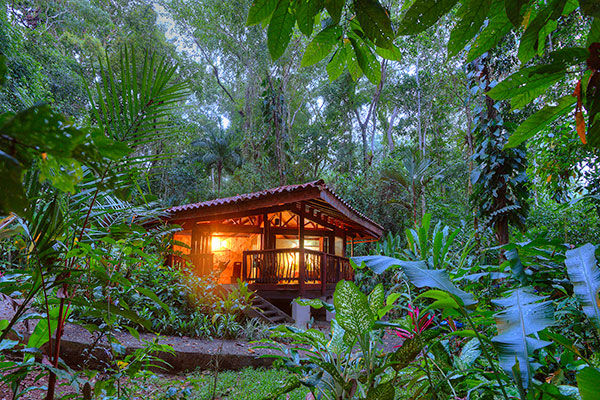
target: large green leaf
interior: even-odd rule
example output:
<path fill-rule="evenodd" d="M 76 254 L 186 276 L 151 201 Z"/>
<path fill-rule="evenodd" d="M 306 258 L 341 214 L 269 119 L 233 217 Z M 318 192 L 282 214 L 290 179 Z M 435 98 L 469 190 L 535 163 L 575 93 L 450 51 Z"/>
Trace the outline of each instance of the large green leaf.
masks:
<path fill-rule="evenodd" d="M 341 28 L 336 25 L 331 25 L 318 33 L 308 45 L 301 61 L 301 66 L 306 67 L 315 64 L 323 59 L 328 55 L 339 40 L 341 33 Z"/>
<path fill-rule="evenodd" d="M 592 43 L 596 42 L 600 42 L 600 17 L 595 17 L 597 18 L 594 18 L 588 35 L 587 44 L 585 44 L 589 47 Z"/>
<path fill-rule="evenodd" d="M 375 51 L 380 57 L 393 61 L 401 61 L 402 57 L 402 56 L 399 49 L 394 44 L 390 49 L 386 49 L 381 47 L 376 47 Z"/>
<path fill-rule="evenodd" d="M 396 258 L 385 256 L 376 255 L 378 256 L 370 256 L 352 257 L 351 260 L 358 265 L 364 264 L 376 274 L 382 274 L 388 269 L 392 267 L 399 267 L 403 265 L 415 266 L 421 268 L 427 268 L 426 262 L 422 261 L 412 261 L 400 260 Z"/>
<path fill-rule="evenodd" d="M 461 306 L 454 296 L 449 294 L 448 292 L 436 289 L 431 289 L 419 295 L 417 298 L 427 298 L 432 299 L 435 301 L 427 306 L 428 308 L 435 309 L 439 309 L 445 311 L 460 310 Z"/>
<path fill-rule="evenodd" d="M 82 180 L 81 163 L 90 163 L 99 161 L 100 157 L 91 139 L 93 130 L 83 129 L 46 104 L 42 104 L 14 113 L 7 113 L 0 115 L 0 130 L 3 139 L 0 143 L 0 173 L 2 179 L 0 183 L 0 215 L 6 215 L 13 211 L 23 216 L 28 204 L 22 185 L 22 174 L 37 161 L 42 173 L 39 180 L 49 179 L 55 186 L 70 192 L 76 184 Z"/>
<path fill-rule="evenodd" d="M 269 18 L 272 14 L 278 4 L 278 0 L 254 0 L 249 10 L 246 24 L 249 26 L 257 24 L 262 22 Z"/>
<path fill-rule="evenodd" d="M 346 0 L 324 0 L 324 3 L 325 7 L 331 16 L 333 20 L 334 23 L 339 23 L 341 16 L 342 11 L 345 1 Z"/>
<path fill-rule="evenodd" d="M 340 45 L 329 62 L 326 67 L 329 79 L 332 82 L 338 78 L 343 73 L 346 63 L 346 49 L 344 45 Z"/>
<path fill-rule="evenodd" d="M 525 285 L 529 280 L 529 278 L 525 272 L 525 269 L 518 252 L 517 248 L 511 248 L 513 249 L 506 250 L 504 254 L 509 264 L 514 278 L 518 280 L 521 285 Z"/>
<path fill-rule="evenodd" d="M 595 246 L 589 243 L 575 249 L 567 251 L 565 262 L 569 278 L 573 286 L 574 293 L 582 305 L 583 310 L 586 315 L 600 327 L 600 307 L 598 302 L 600 287 L 600 270 L 597 265 L 595 254 Z"/>
<path fill-rule="evenodd" d="M 533 100 L 544 93 L 552 85 L 557 82 L 565 76 L 565 71 L 546 74 L 540 74 L 535 72 L 540 68 L 536 66 L 521 69 L 521 70 L 502 81 L 487 93 L 493 100 L 502 100 L 511 99 L 511 107 L 514 109 L 519 109 L 527 105 Z"/>
<path fill-rule="evenodd" d="M 388 13 L 377 0 L 354 0 L 354 6 L 357 18 L 364 33 L 376 46 L 391 49 L 393 45 L 393 40 L 395 35 L 391 25 L 391 21 Z"/>
<path fill-rule="evenodd" d="M 356 81 L 363 75 L 363 73 L 358 63 L 356 54 L 354 49 L 352 45 L 349 40 L 344 44 L 346 60 L 346 64 L 349 72 L 353 80 Z"/>
<path fill-rule="evenodd" d="M 476 304 L 474 297 L 470 294 L 463 291 L 452 284 L 445 270 L 437 270 L 427 269 L 427 264 L 423 261 L 407 261 L 385 256 L 365 256 L 363 257 L 355 257 L 351 260 L 359 265 L 363 263 L 375 273 L 380 274 L 391 267 L 400 267 L 409 280 L 416 286 L 420 288 L 425 287 L 436 288 L 447 292 L 455 296 L 461 300 L 466 307 Z"/>
<path fill-rule="evenodd" d="M 535 335 L 553 323 L 553 312 L 550 301 L 539 302 L 545 299 L 534 294 L 531 287 L 515 289 L 507 298 L 494 299 L 493 303 L 505 309 L 495 315 L 498 333 L 492 340 L 498 349 L 500 365 L 506 373 L 522 383 L 523 387 L 528 388 L 533 373 L 529 357 L 534 351 L 546 346 L 551 343 L 531 336 Z M 519 376 L 512 375 L 518 363 Z"/>
<path fill-rule="evenodd" d="M 538 50 L 540 32 L 544 32 L 545 34 L 549 34 L 548 29 L 544 29 L 550 22 L 558 18 L 561 14 L 568 0 L 551 0 L 541 8 L 533 19 L 528 25 L 520 40 L 519 45 L 518 56 L 521 62 L 525 63 L 535 56 L 535 55 Z M 550 24 L 554 29 L 556 28 L 556 24 Z"/>
<path fill-rule="evenodd" d="M 382 318 L 390 311 L 394 308 L 394 304 L 401 296 L 402 298 L 402 293 L 395 292 L 388 295 L 388 296 L 385 301 L 385 305 L 377 311 L 378 318 Z"/>
<path fill-rule="evenodd" d="M 34 329 L 28 340 L 27 345 L 28 348 L 40 348 L 49 341 L 49 336 L 53 334 L 57 327 L 58 323 L 58 316 L 59 306 L 54 306 L 50 308 L 50 323 L 48 323 L 48 316 L 39 320 Z"/>
<path fill-rule="evenodd" d="M 523 19 L 523 6 L 531 1 L 529 0 L 504 0 L 507 17 L 516 28 L 520 27 L 521 23 Z"/>
<path fill-rule="evenodd" d="M 463 291 L 452 284 L 445 270 L 436 270 L 420 268 L 414 265 L 402 264 L 401 268 L 409 280 L 416 286 L 420 288 L 427 287 L 440 289 L 455 296 L 461 300 L 465 307 L 469 307 L 474 305 L 477 303 L 472 294 Z"/>
<path fill-rule="evenodd" d="M 542 130 L 553 121 L 572 110 L 577 98 L 570 95 L 567 95 L 557 100 L 556 104 L 547 105 L 524 121 L 515 131 L 510 137 L 505 147 L 510 148 L 518 146 L 526 140 L 534 136 L 534 135 Z"/>
<path fill-rule="evenodd" d="M 384 306 L 385 296 L 385 292 L 382 284 L 380 283 L 374 288 L 368 296 L 368 300 L 370 308 L 374 315 L 378 315 L 378 311 Z"/>
<path fill-rule="evenodd" d="M 296 17 L 298 26 L 301 32 L 309 38 L 312 34 L 315 22 L 315 17 L 321 10 L 323 6 L 323 1 L 307 0 L 302 1 L 298 2 L 296 10 Z"/>
<path fill-rule="evenodd" d="M 395 400 L 395 388 L 392 380 L 377 385 L 370 389 L 367 395 L 366 400 Z"/>
<path fill-rule="evenodd" d="M 471 62 L 486 52 L 499 43 L 504 36 L 509 33 L 512 28 L 512 24 L 506 15 L 505 9 L 502 2 L 497 1 L 492 3 L 488 25 L 480 33 L 472 45 L 467 55 L 467 63 Z"/>
<path fill-rule="evenodd" d="M 350 38 L 351 43 L 355 54 L 357 63 L 364 74 L 369 80 L 372 83 L 376 85 L 381 81 L 381 64 L 368 46 L 363 41 Z"/>
<path fill-rule="evenodd" d="M 600 386 L 600 372 L 598 369 L 591 367 L 586 367 L 579 372 L 576 377 L 579 391 L 579 393 L 581 396 L 582 400 L 599 400 L 600 397 L 598 389 Z"/>
<path fill-rule="evenodd" d="M 505 79 L 488 92 L 489 96 L 496 100 L 502 100 L 511 99 L 511 105 L 513 109 L 519 109 L 527 105 L 533 100 L 543 93 L 553 84 L 565 77 L 566 72 L 568 68 L 585 62 L 590 53 L 587 49 L 578 47 L 571 47 L 552 52 L 548 57 L 549 61 L 545 64 L 524 68 L 509 77 Z"/>
<path fill-rule="evenodd" d="M 290 0 L 279 0 L 277 6 L 273 12 L 267 31 L 267 45 L 270 54 L 273 60 L 279 59 L 287 47 L 291 38 L 292 32 L 295 22 L 295 16 L 290 11 Z"/>
<path fill-rule="evenodd" d="M 353 282 L 345 281 L 340 281 L 336 286 L 334 294 L 334 302 L 336 313 L 336 319 L 339 324 L 344 330 L 357 335 L 361 335 L 370 331 L 375 321 L 375 317 L 369 305 L 367 297 Z"/>
<path fill-rule="evenodd" d="M 448 43 L 448 55 L 451 57 L 459 53 L 467 44 L 478 33 L 486 18 L 490 9 L 491 4 L 491 0 L 468 0 L 463 2 L 457 14 L 458 18 L 458 22 L 452 30 L 450 36 Z"/>
<path fill-rule="evenodd" d="M 412 3 L 406 12 L 400 23 L 398 34 L 403 35 L 410 35 L 419 33 L 434 25 L 440 18 L 451 10 L 457 2 L 459 0 L 420 0 Z"/>

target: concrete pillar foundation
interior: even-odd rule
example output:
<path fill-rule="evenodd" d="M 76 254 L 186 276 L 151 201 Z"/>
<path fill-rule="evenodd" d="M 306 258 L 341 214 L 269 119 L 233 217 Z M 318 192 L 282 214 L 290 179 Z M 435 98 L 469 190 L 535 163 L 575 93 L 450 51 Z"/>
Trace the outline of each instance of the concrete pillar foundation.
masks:
<path fill-rule="evenodd" d="M 311 318 L 311 313 L 310 306 L 306 306 L 300 305 L 294 301 L 292 304 L 292 318 L 295 320 L 294 325 L 298 328 L 305 329 L 307 328 Z"/>

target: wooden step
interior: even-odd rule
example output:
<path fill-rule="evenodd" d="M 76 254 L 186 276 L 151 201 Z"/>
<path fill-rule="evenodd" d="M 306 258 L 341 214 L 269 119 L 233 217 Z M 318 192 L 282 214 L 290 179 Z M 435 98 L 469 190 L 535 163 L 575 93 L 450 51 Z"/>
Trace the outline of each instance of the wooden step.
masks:
<path fill-rule="evenodd" d="M 278 324 L 286 322 L 292 323 L 293 319 L 286 313 L 262 297 L 255 293 L 251 301 L 252 306 L 243 311 L 248 316 L 261 319 L 266 322 L 273 324 Z M 220 285 L 222 293 L 228 293 L 232 291 L 234 287 Z"/>

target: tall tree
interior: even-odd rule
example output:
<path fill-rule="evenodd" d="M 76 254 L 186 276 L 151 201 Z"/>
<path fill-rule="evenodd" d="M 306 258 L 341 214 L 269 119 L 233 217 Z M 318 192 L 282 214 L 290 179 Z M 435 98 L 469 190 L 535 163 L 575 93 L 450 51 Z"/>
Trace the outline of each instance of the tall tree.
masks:
<path fill-rule="evenodd" d="M 239 166 L 241 162 L 238 150 L 236 147 L 236 138 L 231 132 L 220 129 L 215 129 L 208 132 L 206 136 L 195 143 L 201 153 L 201 161 L 208 167 L 213 169 L 216 173 L 216 179 L 217 193 L 221 193 L 221 187 L 222 177 L 224 170 L 232 172 L 234 168 Z"/>
<path fill-rule="evenodd" d="M 499 111 L 500 105 L 488 96 L 493 78 L 491 74 L 491 62 L 488 56 L 484 56 L 473 63 L 474 91 L 483 96 L 483 103 L 476 109 L 478 123 L 475 127 L 475 137 L 478 142 L 478 146 L 474 153 L 474 159 L 477 166 L 473 171 L 471 177 L 474 187 L 472 198 L 473 202 L 478 210 L 478 216 L 486 220 L 488 225 L 493 226 L 498 245 L 503 245 L 509 243 L 509 225 L 523 228 L 529 205 L 527 201 L 528 195 L 526 169 L 526 154 L 523 148 L 504 149 L 508 140 L 509 132 L 505 126 L 503 117 Z"/>

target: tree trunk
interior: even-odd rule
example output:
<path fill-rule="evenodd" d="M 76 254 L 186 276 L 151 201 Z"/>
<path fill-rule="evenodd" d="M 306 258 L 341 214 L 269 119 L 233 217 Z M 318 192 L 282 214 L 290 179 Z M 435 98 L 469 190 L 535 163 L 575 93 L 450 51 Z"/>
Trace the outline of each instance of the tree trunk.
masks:
<path fill-rule="evenodd" d="M 392 130 L 394 125 L 394 123 L 399 111 L 399 107 L 395 106 L 392 112 L 389 123 L 387 131 L 387 135 L 388 147 L 390 153 L 394 151 L 395 146 L 392 134 Z"/>
<path fill-rule="evenodd" d="M 422 127 L 422 98 L 421 93 L 420 70 L 420 47 L 418 44 L 417 48 L 416 69 L 417 104 L 417 127 L 418 145 L 421 159 L 425 159 L 426 152 L 425 133 Z M 421 208 L 421 213 L 422 217 L 426 214 L 426 203 L 425 192 L 424 190 L 420 192 Z"/>
<path fill-rule="evenodd" d="M 222 163 L 218 163 L 217 166 L 217 190 L 220 194 L 221 191 L 221 187 L 222 173 L 223 166 Z"/>
<path fill-rule="evenodd" d="M 467 122 L 467 132 L 465 136 L 467 146 L 468 168 L 467 191 L 469 198 L 473 195 L 473 186 L 471 178 L 474 169 L 473 156 L 475 149 L 473 131 L 473 118 L 471 112 L 471 99 L 468 95 L 465 106 L 465 111 Z M 475 239 L 479 244 L 479 233 L 478 220 L 477 215 L 475 210 L 473 210 L 473 226 L 475 234 Z"/>
<path fill-rule="evenodd" d="M 368 170 L 368 151 L 367 153 L 368 145 L 367 131 L 368 125 L 368 116 L 364 124 L 361 120 L 359 110 L 354 107 L 353 111 L 356 117 L 360 130 L 361 134 L 362 148 L 363 163 L 364 171 Z"/>
<path fill-rule="evenodd" d="M 383 60 L 381 64 L 381 79 L 376 89 L 372 102 L 369 113 L 372 119 L 372 127 L 371 138 L 370 142 L 371 158 L 373 158 L 375 151 L 374 146 L 376 130 L 377 130 L 377 111 L 376 111 L 381 94 L 385 82 L 386 76 L 387 60 Z M 364 122 L 368 124 L 368 120 Z"/>
<path fill-rule="evenodd" d="M 482 74 L 485 80 L 486 85 L 485 92 L 485 102 L 487 113 L 487 121 L 494 121 L 498 115 L 498 110 L 494 107 L 495 101 L 486 94 L 491 89 L 490 84 L 491 81 L 489 68 L 486 63 L 483 69 Z M 501 214 L 494 223 L 494 227 L 495 235 L 499 246 L 501 246 L 509 243 L 509 221 L 507 216 Z M 493 200 L 493 210 L 500 210 L 505 208 L 507 204 L 505 203 L 507 188 L 507 183 L 504 181 L 497 195 Z M 491 140 L 493 140 L 493 135 L 496 127 L 492 126 L 487 130 Z M 500 262 L 504 261 L 505 258 L 503 253 L 500 254 Z"/>

